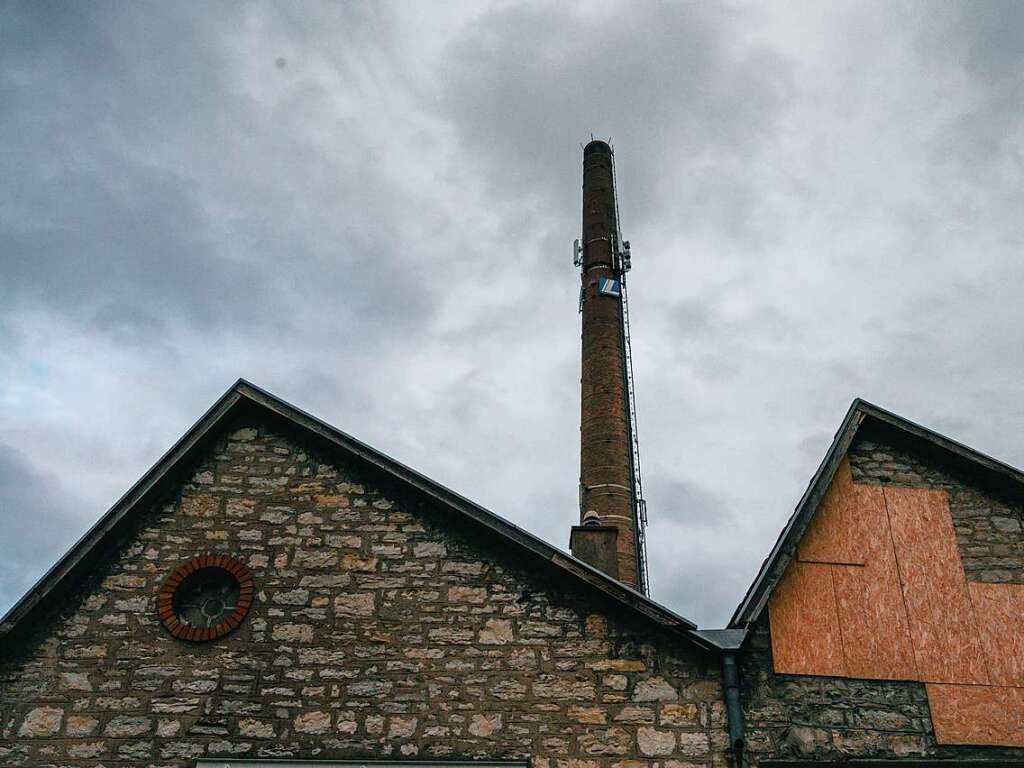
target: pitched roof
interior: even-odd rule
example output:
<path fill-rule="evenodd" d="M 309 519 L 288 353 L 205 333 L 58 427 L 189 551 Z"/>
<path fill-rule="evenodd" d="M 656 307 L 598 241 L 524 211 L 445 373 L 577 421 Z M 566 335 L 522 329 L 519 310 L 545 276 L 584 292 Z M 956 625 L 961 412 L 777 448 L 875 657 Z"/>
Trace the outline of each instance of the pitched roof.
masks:
<path fill-rule="evenodd" d="M 858 398 L 853 401 L 823 460 L 760 570 L 729 622 L 729 627 L 746 627 L 758 618 L 789 563 L 831 483 L 836 470 L 858 434 L 867 431 L 906 440 L 943 461 L 980 478 L 991 486 L 1018 494 L 1024 491 L 1024 472 L 972 449 L 938 433 Z"/>
<path fill-rule="evenodd" d="M 664 627 L 681 633 L 696 645 L 713 651 L 716 646 L 692 632 L 696 624 L 438 483 L 243 379 L 239 379 L 173 446 L 0 620 L 0 648 L 7 643 L 32 615 L 66 587 L 76 584 L 102 556 L 102 544 L 131 522 L 134 510 L 143 506 L 177 477 L 182 468 L 204 443 L 204 438 L 240 408 L 253 407 L 277 415 L 305 433 L 379 469 L 461 516 L 479 529 L 484 529 L 503 538 L 520 554 L 543 562 L 567 580 L 597 591 L 605 598 Z"/>

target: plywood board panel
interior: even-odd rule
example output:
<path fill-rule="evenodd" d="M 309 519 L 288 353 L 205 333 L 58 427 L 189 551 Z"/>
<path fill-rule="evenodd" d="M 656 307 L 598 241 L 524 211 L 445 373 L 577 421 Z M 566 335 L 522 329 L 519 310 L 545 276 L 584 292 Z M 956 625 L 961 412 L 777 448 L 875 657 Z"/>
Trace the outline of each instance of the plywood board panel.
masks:
<path fill-rule="evenodd" d="M 862 520 L 857 509 L 857 497 L 848 458 L 844 457 L 837 470 L 828 491 L 819 506 L 798 547 L 798 558 L 803 561 L 854 564 L 863 564 L 865 560 Z"/>
<path fill-rule="evenodd" d="M 865 566 L 832 565 L 833 579 L 846 665 L 849 676 L 857 678 L 893 680 L 917 680 L 917 673 L 906 610 L 881 487 L 863 485 L 852 488 L 864 538 Z"/>
<path fill-rule="evenodd" d="M 929 489 L 890 487 L 884 492 L 919 677 L 924 682 L 933 682 L 986 684 L 990 682 L 969 596 L 945 492 Z"/>
<path fill-rule="evenodd" d="M 1024 686 L 1024 585 L 1011 584 L 968 583 L 969 591 L 992 683 L 996 685 Z"/>
<path fill-rule="evenodd" d="M 928 684 L 926 688 L 936 740 L 940 744 L 949 744 L 1024 747 L 1024 689 L 1007 687 L 960 685 Z"/>
<path fill-rule="evenodd" d="M 834 676 L 845 676 L 846 672 L 830 564 L 804 563 L 794 560 L 789 565 L 786 572 L 769 601 L 769 615 L 775 671 L 779 673 Z"/>

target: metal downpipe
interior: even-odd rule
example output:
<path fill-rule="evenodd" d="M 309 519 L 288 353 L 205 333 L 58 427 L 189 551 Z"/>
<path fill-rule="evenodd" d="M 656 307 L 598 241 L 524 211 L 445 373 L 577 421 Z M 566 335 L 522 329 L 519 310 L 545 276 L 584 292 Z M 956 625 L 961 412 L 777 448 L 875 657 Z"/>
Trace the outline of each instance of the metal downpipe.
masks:
<path fill-rule="evenodd" d="M 740 700 L 739 673 L 735 651 L 724 651 L 722 657 L 723 681 L 730 746 L 733 755 L 735 768 L 742 768 L 745 742 L 745 729 L 743 712 Z"/>

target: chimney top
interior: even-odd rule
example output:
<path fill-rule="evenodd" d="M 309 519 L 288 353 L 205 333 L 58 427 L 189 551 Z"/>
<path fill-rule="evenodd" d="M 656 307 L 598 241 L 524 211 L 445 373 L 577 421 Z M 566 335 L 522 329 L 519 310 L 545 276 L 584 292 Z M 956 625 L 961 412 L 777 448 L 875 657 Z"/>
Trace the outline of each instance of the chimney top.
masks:
<path fill-rule="evenodd" d="M 612 151 L 610 144 L 603 140 L 591 140 L 584 148 L 584 159 L 594 154 L 601 154 L 610 155 Z"/>

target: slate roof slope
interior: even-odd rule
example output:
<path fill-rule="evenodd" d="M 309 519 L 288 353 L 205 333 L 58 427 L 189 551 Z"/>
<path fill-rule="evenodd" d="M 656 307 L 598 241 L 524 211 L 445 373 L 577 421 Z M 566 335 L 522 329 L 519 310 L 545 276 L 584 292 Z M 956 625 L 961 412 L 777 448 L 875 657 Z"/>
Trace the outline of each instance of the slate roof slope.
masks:
<path fill-rule="evenodd" d="M 744 628 L 756 621 L 784 572 L 830 485 L 837 468 L 858 434 L 865 430 L 891 435 L 911 442 L 946 462 L 981 478 L 993 487 L 1019 494 L 1024 492 L 1024 472 L 884 409 L 858 398 L 853 401 L 822 462 L 771 551 L 729 622 L 729 628 Z"/>
<path fill-rule="evenodd" d="M 131 522 L 132 511 L 143 506 L 177 477 L 176 471 L 198 451 L 206 436 L 242 407 L 253 407 L 275 414 L 306 433 L 366 462 L 445 506 L 473 524 L 505 539 L 516 551 L 555 570 L 568 581 L 595 590 L 605 598 L 666 628 L 679 632 L 690 642 L 707 650 L 717 650 L 717 645 L 695 634 L 696 624 L 438 483 L 243 379 L 239 379 L 185 434 L 0 620 L 0 648 L 7 644 L 35 613 L 88 572 L 95 563 L 102 544 Z"/>

